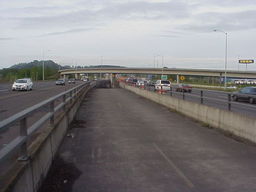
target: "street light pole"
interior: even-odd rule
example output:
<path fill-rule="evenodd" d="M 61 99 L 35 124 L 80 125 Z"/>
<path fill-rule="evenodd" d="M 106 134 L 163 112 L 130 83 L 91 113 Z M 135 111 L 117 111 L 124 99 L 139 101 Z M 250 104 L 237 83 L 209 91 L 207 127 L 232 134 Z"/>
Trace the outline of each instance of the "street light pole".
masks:
<path fill-rule="evenodd" d="M 101 56 L 101 60 L 100 73 L 100 80 L 102 77 L 102 75 L 101 71 L 103 63 L 103 56 Z"/>
<path fill-rule="evenodd" d="M 214 32 L 221 32 L 225 34 L 225 65 L 224 80 L 224 87 L 226 90 L 227 86 L 227 62 L 228 48 L 228 33 L 224 31 L 215 29 Z"/>
<path fill-rule="evenodd" d="M 42 72 L 42 80 L 44 81 L 45 80 L 44 67 L 45 67 L 44 64 L 44 50 L 43 52 L 43 59 Z"/>
<path fill-rule="evenodd" d="M 163 76 L 164 64 L 164 56 L 162 56 L 162 74 Z"/>

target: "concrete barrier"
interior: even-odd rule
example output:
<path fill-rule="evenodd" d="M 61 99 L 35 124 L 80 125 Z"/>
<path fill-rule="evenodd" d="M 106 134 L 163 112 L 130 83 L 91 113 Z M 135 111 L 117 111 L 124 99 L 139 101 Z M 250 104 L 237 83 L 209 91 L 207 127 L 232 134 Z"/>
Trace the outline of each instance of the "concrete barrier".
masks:
<path fill-rule="evenodd" d="M 22 162 L 17 162 L 13 168 L 9 172 L 5 177 L 4 184 L 0 190 L 2 192 L 35 192 L 38 190 L 47 174 L 56 153 L 62 141 L 66 134 L 67 130 L 77 111 L 86 93 L 89 91 L 90 87 L 76 98 L 78 99 L 72 101 L 71 107 L 61 114 L 59 116 L 56 120 L 54 127 L 49 126 L 45 128 L 31 145 L 29 148 L 30 160 Z"/>
<path fill-rule="evenodd" d="M 256 119 L 229 111 L 224 110 L 205 105 L 183 100 L 165 95 L 157 94 L 159 93 L 152 92 L 127 85 L 123 83 L 120 83 L 120 87 L 131 91 L 141 96 L 179 112 L 198 121 L 202 122 L 212 127 L 221 129 L 236 136 L 250 141 L 256 143 Z"/>

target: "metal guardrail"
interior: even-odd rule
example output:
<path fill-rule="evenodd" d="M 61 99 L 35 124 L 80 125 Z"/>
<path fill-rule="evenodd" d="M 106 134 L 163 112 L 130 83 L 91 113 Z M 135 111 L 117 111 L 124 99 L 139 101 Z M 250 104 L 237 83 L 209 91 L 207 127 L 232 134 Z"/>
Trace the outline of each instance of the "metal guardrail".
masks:
<path fill-rule="evenodd" d="M 79 96 L 80 93 L 85 89 L 94 84 L 94 82 L 88 82 L 77 86 L 71 89 L 59 94 L 39 103 L 20 112 L 0 122 L 0 132 L 1 132 L 7 129 L 15 123 L 19 121 L 19 131 L 20 133 L 18 137 L 17 137 L 0 150 L 0 162 L 7 158 L 11 153 L 17 149 L 20 149 L 20 154 L 18 160 L 28 160 L 29 158 L 27 148 L 28 148 L 27 144 L 29 136 L 39 129 L 43 125 L 50 120 L 50 126 L 53 126 L 55 118 L 54 117 L 57 111 L 60 111 L 61 109 L 66 110 L 66 106 L 70 101 L 70 103 Z M 27 120 L 29 116 L 38 110 L 46 106 L 50 106 L 48 108 L 48 112 L 44 115 L 38 120 L 30 126 L 28 126 L 28 122 Z M 60 99 L 62 100 L 56 107 L 55 103 Z"/>
<path fill-rule="evenodd" d="M 205 95 L 205 91 L 201 89 L 196 89 L 200 92 L 197 94 L 191 93 L 183 92 L 185 91 L 179 92 L 175 91 L 175 87 L 171 86 L 170 89 L 170 91 L 164 92 L 166 91 L 161 92 L 160 90 L 160 93 L 165 93 L 163 94 L 168 95 L 174 97 L 179 97 L 184 100 L 188 100 L 188 98 L 198 98 L 198 100 L 191 101 L 194 102 L 198 102 L 202 104 L 208 105 L 212 106 L 210 105 L 214 104 L 209 102 L 214 102 L 223 108 L 230 111 L 236 106 L 240 107 L 241 108 L 246 108 L 246 109 L 250 108 L 256 111 L 256 105 L 232 101 L 231 93 L 226 93 L 223 95 L 223 99 L 211 97 Z M 149 88 L 152 86 L 145 86 L 141 89 L 144 89 L 150 91 L 154 91 L 154 90 Z M 208 94 L 209 92 L 213 92 L 215 91 L 209 90 L 207 90 Z M 131 86 L 135 86 L 136 85 L 127 84 L 126 82 L 126 84 Z M 217 106 L 212 105 L 215 107 Z"/>

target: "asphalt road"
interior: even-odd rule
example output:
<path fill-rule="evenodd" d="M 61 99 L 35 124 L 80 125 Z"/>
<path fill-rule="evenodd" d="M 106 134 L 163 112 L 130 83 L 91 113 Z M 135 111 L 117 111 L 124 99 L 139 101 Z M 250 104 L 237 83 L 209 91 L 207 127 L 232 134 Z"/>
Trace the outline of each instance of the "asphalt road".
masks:
<path fill-rule="evenodd" d="M 75 86 L 83 82 L 76 82 L 76 84 L 67 84 L 64 86 L 56 86 L 54 81 L 48 81 L 44 82 L 34 82 L 34 86 L 32 91 L 11 91 L 11 84 L 0 84 L 0 121 L 1 121 L 19 112 L 40 102 L 58 94 Z M 18 122 L 11 127 L 4 131 L 0 131 L 0 149 L 6 144 L 19 135 Z M 28 124 L 34 121 L 49 109 L 46 107 L 35 113 L 31 115 L 28 120 Z"/>
<path fill-rule="evenodd" d="M 193 88 L 191 93 L 184 93 L 185 95 L 185 100 L 200 103 L 201 101 L 200 97 L 201 93 L 201 89 L 203 92 L 203 98 L 204 96 L 203 102 L 204 104 L 222 109 L 228 110 L 228 94 L 231 94 L 231 92 L 219 91 L 203 89 Z M 256 116 L 256 106 L 255 104 L 251 104 L 247 102 L 241 102 L 231 101 L 231 111 L 239 113 L 245 115 L 249 116 L 254 117 Z M 176 92 L 175 87 L 176 89 L 176 86 L 172 86 L 172 90 L 172 96 L 183 99 L 183 93 L 179 92 Z M 146 89 L 150 91 L 154 91 L 154 87 L 146 87 Z M 168 92 L 164 94 L 171 95 L 169 91 Z"/>
<path fill-rule="evenodd" d="M 77 81 L 76 84 L 66 84 L 66 86 L 57 86 L 55 85 L 55 81 L 47 81 L 45 82 L 36 82 L 35 81 L 34 86 L 32 91 L 12 91 L 11 88 L 11 84 L 0 84 L 0 121 L 9 117 L 25 109 L 53 96 L 58 94 L 75 86 L 82 82 Z"/>
<path fill-rule="evenodd" d="M 209 129 L 181 115 L 171 111 L 166 108 L 123 89 L 94 89 L 84 101 L 72 126 L 60 149 L 57 157 L 40 192 L 56 191 L 69 192 L 111 192 L 115 191 L 122 192 L 240 192 L 249 192 L 256 191 L 256 147 L 236 141 L 213 129 Z"/>

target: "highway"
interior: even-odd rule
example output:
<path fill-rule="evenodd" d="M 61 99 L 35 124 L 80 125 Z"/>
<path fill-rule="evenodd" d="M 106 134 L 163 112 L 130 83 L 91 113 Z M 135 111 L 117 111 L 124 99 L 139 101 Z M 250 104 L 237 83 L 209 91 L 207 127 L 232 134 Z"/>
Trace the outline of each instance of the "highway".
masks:
<path fill-rule="evenodd" d="M 177 113 L 173 112 L 162 106 L 141 97 L 124 89 L 93 89 L 83 102 L 75 120 L 72 125 L 61 147 L 47 178 L 39 192 L 58 191 L 81 192 L 110 192 L 114 191 L 123 192 L 131 192 L 135 191 L 144 192 L 237 192 L 245 191 L 249 192 L 256 191 L 256 150 L 255 146 L 237 141 L 226 136 L 214 129 L 209 129 L 196 122 Z"/>
<path fill-rule="evenodd" d="M 32 91 L 11 91 L 11 84 L 6 83 L 4 84 L 0 84 L 0 121 L 9 117 L 25 109 L 57 94 L 69 89 L 82 82 L 78 81 L 74 84 L 66 84 L 66 86 L 56 86 L 54 81 L 47 81 L 43 82 L 35 82 L 34 87 Z M 223 109 L 228 110 L 228 102 L 227 104 L 228 96 L 228 92 L 193 88 L 192 93 L 185 93 L 185 100 L 200 103 L 200 91 L 203 90 L 204 99 L 203 102 L 204 104 Z M 254 117 L 256 116 L 256 106 L 245 102 L 231 102 L 231 111 L 237 112 L 246 115 Z M 18 135 L 18 129 L 13 128 L 1 133 L 0 134 L 0 148 Z M 182 93 L 175 91 L 175 86 L 173 86 L 172 91 L 173 89 L 172 96 L 182 99 L 183 97 Z M 35 115 L 39 116 L 49 109 L 47 109 L 40 111 L 42 112 Z M 153 87 L 146 87 L 147 90 L 153 91 Z M 171 93 L 167 91 L 166 95 L 171 95 Z"/>
<path fill-rule="evenodd" d="M 13 84 L 0 84 L 0 121 L 7 118 L 16 113 L 21 111 L 42 101 L 52 96 L 56 95 L 77 85 L 82 82 L 78 81 L 74 84 L 67 84 L 66 82 L 66 86 L 57 86 L 55 85 L 55 81 L 47 81 L 45 82 L 36 82 L 35 81 L 34 86 L 32 91 L 12 91 L 11 89 L 11 85 Z"/>
<path fill-rule="evenodd" d="M 11 84 L 0 84 L 0 121 L 1 121 L 23 110 L 51 97 L 56 95 L 77 85 L 84 82 L 78 81 L 77 80 L 76 84 L 67 84 L 67 82 L 65 86 L 56 86 L 54 81 L 47 81 L 43 82 L 34 82 L 34 86 L 32 91 L 11 91 Z M 19 129 L 17 128 L 18 124 L 16 124 L 8 129 L 0 133 L 0 149 L 7 143 L 19 135 Z M 28 120 L 29 124 L 33 122 L 48 110 L 48 109 L 43 109 L 32 115 Z"/>
<path fill-rule="evenodd" d="M 201 89 L 196 88 L 192 88 L 192 92 L 190 93 L 184 93 L 185 95 L 185 100 L 194 102 L 199 103 L 201 102 L 200 95 L 202 90 L 204 99 L 203 100 L 203 104 L 211 106 L 222 109 L 228 110 L 228 94 L 231 94 L 231 92 L 220 91 L 214 90 Z M 256 116 L 256 106 L 255 104 L 251 104 L 247 102 L 239 101 L 240 102 L 231 101 L 231 111 L 245 115 L 249 116 L 254 117 Z M 182 99 L 183 99 L 183 93 L 179 92 L 176 92 L 176 85 L 172 85 L 172 96 L 176 97 Z M 150 91 L 154 91 L 154 87 L 146 87 L 144 88 Z M 171 97 L 171 92 L 167 92 L 163 94 L 170 95 Z"/>

